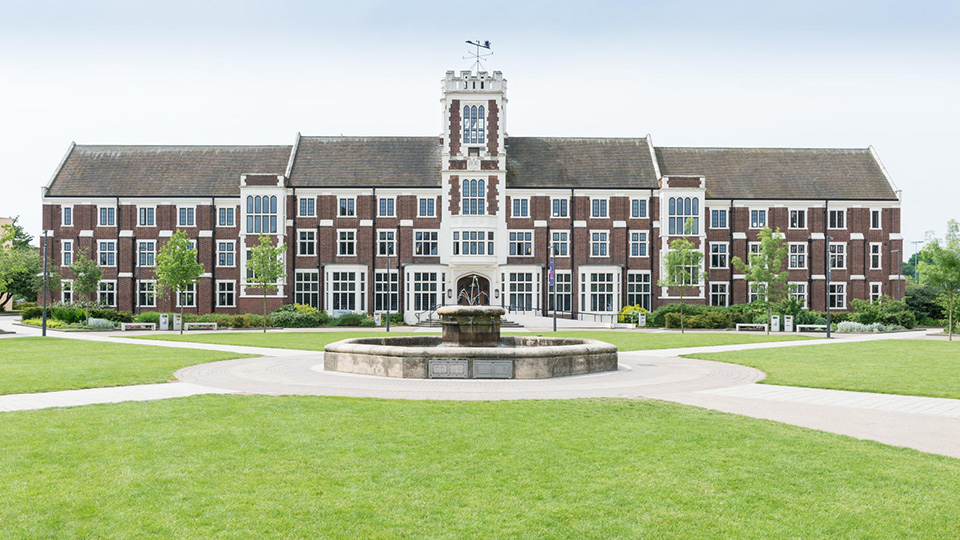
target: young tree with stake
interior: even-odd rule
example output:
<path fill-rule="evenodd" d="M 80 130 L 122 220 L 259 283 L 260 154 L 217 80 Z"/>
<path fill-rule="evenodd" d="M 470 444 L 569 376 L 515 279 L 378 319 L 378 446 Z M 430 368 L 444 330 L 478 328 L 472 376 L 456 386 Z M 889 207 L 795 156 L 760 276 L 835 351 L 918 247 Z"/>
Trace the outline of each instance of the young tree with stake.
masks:
<path fill-rule="evenodd" d="M 684 322 L 684 300 L 688 290 L 695 292 L 705 275 L 702 270 L 703 252 L 697 249 L 693 242 L 684 237 L 673 240 L 669 245 L 669 250 L 665 257 L 664 262 L 665 278 L 658 280 L 658 286 L 678 289 L 680 301 L 680 319 L 681 333 L 685 333 Z M 689 219 L 685 229 L 689 232 L 693 226 Z"/>
<path fill-rule="evenodd" d="M 960 224 L 955 220 L 949 220 L 947 227 L 947 232 L 945 242 L 941 244 L 939 240 L 935 239 L 922 250 L 924 255 L 919 264 L 921 272 L 924 276 L 924 280 L 928 285 L 938 288 L 941 292 L 941 300 L 948 317 L 948 340 L 952 341 L 954 327 L 955 313 L 957 306 L 957 298 L 960 293 Z M 933 261 L 927 264 L 926 259 Z"/>
<path fill-rule="evenodd" d="M 203 265 L 198 262 L 197 251 L 190 243 L 183 230 L 177 230 L 174 234 L 160 249 L 155 258 L 155 271 L 158 283 L 165 295 L 174 292 L 177 298 L 181 300 L 180 296 L 190 285 L 195 284 L 204 271 Z M 183 301 L 179 301 L 181 321 L 183 317 Z M 183 334 L 183 325 L 181 324 L 180 333 Z"/>
<path fill-rule="evenodd" d="M 263 301 L 263 332 L 266 332 L 267 311 L 266 306 L 266 300 L 268 292 L 277 289 L 277 282 L 285 276 L 283 260 L 284 244 L 273 245 L 269 236 L 261 234 L 259 238 L 260 244 L 252 248 L 251 257 L 247 264 L 247 268 L 253 275 L 248 281 L 261 290 Z"/>
<path fill-rule="evenodd" d="M 744 274 L 747 282 L 755 286 L 757 293 L 757 299 L 753 302 L 763 308 L 767 314 L 767 334 L 770 334 L 770 324 L 773 306 L 789 297 L 788 278 L 788 273 L 783 264 L 787 254 L 787 250 L 783 235 L 778 228 L 774 233 L 768 227 L 764 227 L 759 234 L 760 244 L 758 253 L 749 253 L 748 264 L 738 257 L 733 257 L 732 261 L 738 272 Z"/>
<path fill-rule="evenodd" d="M 95 261 L 88 257 L 89 249 L 83 248 L 77 252 L 73 262 L 68 268 L 76 275 L 73 282 L 73 294 L 81 299 L 87 298 L 96 294 L 103 274 L 102 269 L 97 265 Z M 85 318 L 89 321 L 89 309 L 84 306 Z"/>

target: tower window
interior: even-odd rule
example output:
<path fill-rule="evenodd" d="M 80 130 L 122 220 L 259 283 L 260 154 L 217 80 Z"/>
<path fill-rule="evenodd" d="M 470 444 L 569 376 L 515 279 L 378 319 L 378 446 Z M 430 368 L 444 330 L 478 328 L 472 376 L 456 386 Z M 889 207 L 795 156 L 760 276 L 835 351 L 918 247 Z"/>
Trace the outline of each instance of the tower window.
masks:
<path fill-rule="evenodd" d="M 485 184 L 484 180 L 464 180 L 462 184 L 461 199 L 463 215 L 485 215 Z"/>
<path fill-rule="evenodd" d="M 462 126 L 463 126 L 462 142 L 465 144 L 482 144 L 486 141 L 484 139 L 485 127 L 485 110 L 484 106 L 468 105 L 463 108 Z"/>

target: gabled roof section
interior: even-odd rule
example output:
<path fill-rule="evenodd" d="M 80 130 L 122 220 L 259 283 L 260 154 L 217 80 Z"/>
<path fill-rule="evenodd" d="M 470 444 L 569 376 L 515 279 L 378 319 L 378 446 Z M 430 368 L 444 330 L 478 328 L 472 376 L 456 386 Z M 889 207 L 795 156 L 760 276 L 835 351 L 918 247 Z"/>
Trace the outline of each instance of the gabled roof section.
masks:
<path fill-rule="evenodd" d="M 701 175 L 705 177 L 707 197 L 725 199 L 767 199 L 898 200 L 879 163 L 869 149 L 798 149 L 776 148 L 697 148 L 657 147 L 656 153 L 662 175 Z"/>
<path fill-rule="evenodd" d="M 296 187 L 310 187 L 333 186 L 341 187 L 360 186 L 395 187 L 440 187 L 441 141 L 440 137 L 301 137 L 294 158 L 288 185 Z"/>
<path fill-rule="evenodd" d="M 291 146 L 144 146 L 76 145 L 69 153 L 46 193 L 48 197 L 75 196 L 162 197 L 166 196 L 227 197 L 239 197 L 240 178 L 242 174 L 283 174 L 291 151 Z"/>
<path fill-rule="evenodd" d="M 536 187 L 654 189 L 658 188 L 658 178 L 646 138 L 561 138 L 539 137 L 509 137 L 506 142 L 507 166 L 507 188 L 532 188 Z"/>

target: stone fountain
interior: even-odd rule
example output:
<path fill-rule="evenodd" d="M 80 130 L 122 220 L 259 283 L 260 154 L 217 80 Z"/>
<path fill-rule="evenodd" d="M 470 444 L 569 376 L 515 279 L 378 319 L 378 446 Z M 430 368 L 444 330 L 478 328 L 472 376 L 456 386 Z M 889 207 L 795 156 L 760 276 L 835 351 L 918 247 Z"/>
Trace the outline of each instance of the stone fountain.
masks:
<path fill-rule="evenodd" d="M 437 308 L 443 328 L 442 337 L 430 336 L 355 338 L 328 344 L 324 350 L 324 370 L 403 378 L 501 378 L 538 379 L 617 370 L 617 349 L 614 345 L 590 339 L 508 336 L 500 336 L 500 318 L 506 312 L 500 307 L 472 305 Z"/>

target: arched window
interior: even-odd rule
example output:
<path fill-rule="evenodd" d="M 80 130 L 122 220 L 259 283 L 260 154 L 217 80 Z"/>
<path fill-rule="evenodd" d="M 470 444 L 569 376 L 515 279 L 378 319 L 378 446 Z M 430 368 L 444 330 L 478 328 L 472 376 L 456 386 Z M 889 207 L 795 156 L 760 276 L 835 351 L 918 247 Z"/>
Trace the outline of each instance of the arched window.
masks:
<path fill-rule="evenodd" d="M 473 105 L 471 106 L 464 106 L 463 113 L 461 121 L 462 125 L 462 142 L 465 144 L 482 144 L 485 140 L 485 107 Z"/>
<path fill-rule="evenodd" d="M 246 232 L 257 234 L 261 233 L 270 234 L 274 234 L 277 232 L 278 220 L 277 212 L 278 202 L 277 196 L 248 196 L 247 201 Z"/>
<path fill-rule="evenodd" d="M 470 110 L 470 106 L 464 106 L 463 111 L 463 115 L 461 121 L 463 128 L 463 143 L 469 143 L 470 131 L 469 120 Z"/>
<path fill-rule="evenodd" d="M 485 119 L 485 110 L 483 106 L 479 106 L 478 111 L 478 117 L 477 132 L 478 136 L 477 143 L 484 143 Z"/>
<path fill-rule="evenodd" d="M 668 234 L 673 235 L 694 235 L 699 234 L 699 198 L 696 197 L 690 198 L 677 197 L 668 199 Z"/>

